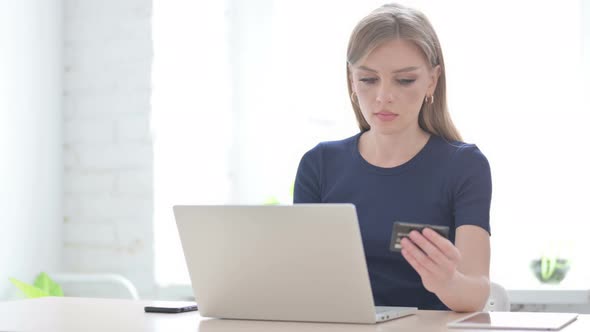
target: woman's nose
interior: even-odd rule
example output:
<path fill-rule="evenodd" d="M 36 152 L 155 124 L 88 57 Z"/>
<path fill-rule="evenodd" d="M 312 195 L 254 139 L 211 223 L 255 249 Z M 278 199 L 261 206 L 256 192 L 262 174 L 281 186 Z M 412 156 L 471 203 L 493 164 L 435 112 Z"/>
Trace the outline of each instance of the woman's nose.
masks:
<path fill-rule="evenodd" d="M 378 91 L 377 96 L 377 101 L 381 103 L 392 103 L 394 99 L 394 91 L 393 87 L 388 84 L 381 84 Z"/>

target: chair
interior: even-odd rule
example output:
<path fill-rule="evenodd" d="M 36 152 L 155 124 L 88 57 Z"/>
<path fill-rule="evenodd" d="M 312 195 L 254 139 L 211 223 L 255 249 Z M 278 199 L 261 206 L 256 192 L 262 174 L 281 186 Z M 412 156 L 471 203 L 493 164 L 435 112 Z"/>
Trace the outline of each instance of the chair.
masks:
<path fill-rule="evenodd" d="M 490 294 L 486 305 L 482 311 L 488 312 L 493 311 L 510 311 L 510 303 L 508 294 L 506 290 L 500 285 L 494 282 L 490 282 Z"/>
<path fill-rule="evenodd" d="M 59 273 L 50 275 L 55 282 L 61 285 L 64 291 L 64 295 L 69 296 L 97 297 L 110 298 L 128 298 L 138 300 L 139 296 L 136 288 L 131 281 L 121 275 L 109 273 Z"/>

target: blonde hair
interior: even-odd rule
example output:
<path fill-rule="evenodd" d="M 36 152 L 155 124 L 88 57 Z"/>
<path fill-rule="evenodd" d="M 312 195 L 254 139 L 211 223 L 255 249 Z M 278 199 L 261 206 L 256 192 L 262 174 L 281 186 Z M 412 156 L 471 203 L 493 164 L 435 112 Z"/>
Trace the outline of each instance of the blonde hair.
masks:
<path fill-rule="evenodd" d="M 415 43 L 422 51 L 432 67 L 439 65 L 441 70 L 437 85 L 433 95 L 435 101 L 431 104 L 424 102 L 419 113 L 418 123 L 421 129 L 431 134 L 440 136 L 449 141 L 462 141 L 461 136 L 451 120 L 447 107 L 445 69 L 441 48 L 438 38 L 432 26 L 424 14 L 416 10 L 397 4 L 387 4 L 373 11 L 359 22 L 353 31 L 349 41 L 347 53 L 347 73 L 348 89 L 355 115 L 361 131 L 368 131 L 370 127 L 362 114 L 359 106 L 352 96 L 352 92 L 350 67 L 367 55 L 382 43 L 395 39 L 403 39 Z"/>

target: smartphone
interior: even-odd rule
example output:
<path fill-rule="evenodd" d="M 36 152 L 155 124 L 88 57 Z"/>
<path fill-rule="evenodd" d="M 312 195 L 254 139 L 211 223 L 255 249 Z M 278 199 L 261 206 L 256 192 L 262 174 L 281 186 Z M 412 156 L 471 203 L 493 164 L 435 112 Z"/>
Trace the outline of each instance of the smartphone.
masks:
<path fill-rule="evenodd" d="M 154 305 L 144 307 L 145 312 L 162 313 L 180 313 L 185 312 L 194 311 L 198 310 L 198 306 L 194 303 L 179 302 L 175 302 L 171 301 L 172 302 L 154 302 Z"/>
<path fill-rule="evenodd" d="M 448 239 L 449 235 L 449 228 L 448 226 L 421 224 L 402 222 L 398 221 L 394 222 L 392 234 L 390 244 L 390 251 L 395 252 L 401 252 L 401 241 L 404 237 L 408 237 L 410 232 L 414 230 L 421 232 L 425 228 L 429 228 L 436 232 L 440 235 Z"/>

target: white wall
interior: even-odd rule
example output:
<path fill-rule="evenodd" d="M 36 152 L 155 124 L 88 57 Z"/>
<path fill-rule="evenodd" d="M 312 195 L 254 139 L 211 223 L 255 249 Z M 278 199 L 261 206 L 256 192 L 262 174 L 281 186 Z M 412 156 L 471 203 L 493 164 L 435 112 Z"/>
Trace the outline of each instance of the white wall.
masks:
<path fill-rule="evenodd" d="M 51 272 L 59 269 L 60 261 L 62 210 L 62 114 L 61 110 L 62 76 L 62 0 L 0 0 L 0 150 L 1 156 L 0 171 L 0 299 L 16 297 L 16 293 L 7 278 L 12 277 L 30 282 L 39 271 Z"/>
<path fill-rule="evenodd" d="M 142 295 L 153 289 L 153 183 L 153 151 L 150 132 L 150 110 L 152 46 L 151 35 L 151 0 L 64 0 L 64 139 L 65 187 L 63 261 L 65 271 L 85 273 L 99 272 L 118 273 L 128 278 L 135 284 Z"/>
<path fill-rule="evenodd" d="M 590 2 L 582 0 L 580 1 L 582 20 L 581 18 L 582 25 L 582 29 L 583 47 L 582 51 L 583 57 L 583 62 L 585 73 L 583 76 L 585 79 L 585 90 L 586 92 L 590 91 Z"/>

